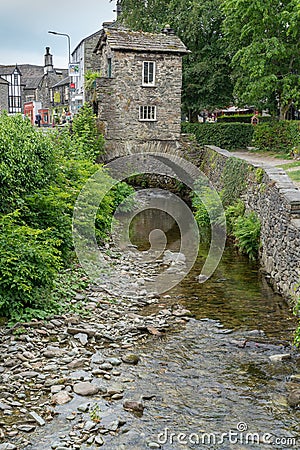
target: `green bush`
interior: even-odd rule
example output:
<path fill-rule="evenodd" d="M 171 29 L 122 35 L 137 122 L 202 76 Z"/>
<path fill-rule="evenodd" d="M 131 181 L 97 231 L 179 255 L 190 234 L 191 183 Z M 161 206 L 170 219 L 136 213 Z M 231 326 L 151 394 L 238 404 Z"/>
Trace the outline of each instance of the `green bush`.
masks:
<path fill-rule="evenodd" d="M 21 222 L 19 216 L 19 212 L 1 216 L 0 218 L 0 315 L 12 317 L 16 316 L 28 308 L 40 310 L 46 307 L 49 291 L 53 286 L 54 281 L 61 266 L 61 262 L 60 253 L 57 248 L 59 242 L 52 238 L 48 230 L 42 230 L 34 229 Z"/>
<path fill-rule="evenodd" d="M 253 212 L 238 217 L 232 224 L 232 233 L 236 240 L 236 244 L 238 248 L 241 253 L 247 255 L 249 259 L 253 260 L 257 259 L 259 251 L 260 243 L 260 233 L 261 225 L 257 215 Z"/>
<path fill-rule="evenodd" d="M 63 266 L 68 267 L 76 261 L 73 244 L 72 227 L 73 210 L 78 196 L 88 180 L 95 172 L 103 171 L 103 185 L 96 187 L 106 192 L 106 187 L 111 185 L 111 176 L 99 165 L 94 163 L 95 157 L 102 145 L 103 139 L 95 127 L 95 121 L 89 108 L 85 107 L 75 120 L 74 131 L 71 135 L 68 129 L 49 131 L 45 134 L 31 126 L 30 121 L 19 116 L 8 116 L 4 113 L 0 117 L 0 300 L 0 315 L 16 320 L 46 317 L 51 311 L 59 309 L 57 289 L 57 273 Z M 118 204 L 133 190 L 124 183 L 120 183 L 109 191 L 99 206 L 95 219 L 96 235 L 99 241 L 107 238 L 110 232 L 113 213 Z"/>
<path fill-rule="evenodd" d="M 57 168 L 55 162 L 55 148 L 50 136 L 46 135 L 35 129 L 27 118 L 23 119 L 21 115 L 9 116 L 4 112 L 0 117 L 0 212 L 5 213 L 11 212 L 22 204 L 25 195 L 32 193 L 41 188 L 49 184 L 55 177 Z"/>
<path fill-rule="evenodd" d="M 260 124 L 255 127 L 253 138 L 253 145 L 258 149 L 262 151 L 267 151 L 280 152 L 289 154 L 293 148 L 298 146 L 300 143 L 300 121 L 280 121 L 270 123 Z"/>
<path fill-rule="evenodd" d="M 228 234 L 232 236 L 233 234 L 234 226 L 236 222 L 236 221 L 239 217 L 243 217 L 245 213 L 245 205 L 243 201 L 242 200 L 238 200 L 235 204 L 229 206 L 225 209 L 225 213 L 227 226 L 227 230 Z"/>
<path fill-rule="evenodd" d="M 70 152 L 72 158 L 82 157 L 84 159 L 88 159 L 95 162 L 97 158 L 104 150 L 104 139 L 97 127 L 97 119 L 93 112 L 92 107 L 87 103 L 85 103 L 74 117 L 72 128 L 72 134 Z"/>
<path fill-rule="evenodd" d="M 251 124 L 241 123 L 194 123 L 182 122 L 182 133 L 194 134 L 199 144 L 204 145 L 214 145 L 227 150 L 244 149 L 252 145 L 252 140 L 254 128 Z"/>
<path fill-rule="evenodd" d="M 210 228 L 211 225 L 215 225 L 224 226 L 223 219 L 224 218 L 222 205 L 219 197 L 217 193 L 207 186 L 197 187 L 195 191 L 192 194 L 192 205 L 195 211 L 195 218 L 200 228 L 205 229 Z"/>

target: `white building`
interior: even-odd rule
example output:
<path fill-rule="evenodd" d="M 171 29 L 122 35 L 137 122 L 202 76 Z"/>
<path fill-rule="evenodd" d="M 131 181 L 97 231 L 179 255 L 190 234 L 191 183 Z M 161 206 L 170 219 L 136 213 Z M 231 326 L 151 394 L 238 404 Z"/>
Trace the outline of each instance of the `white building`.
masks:
<path fill-rule="evenodd" d="M 84 76 L 86 72 L 90 71 L 94 72 L 98 72 L 100 70 L 99 65 L 99 58 L 93 52 L 99 39 L 102 30 L 100 30 L 85 38 L 80 42 L 72 53 L 72 64 L 76 64 L 78 67 L 76 76 L 72 76 L 71 85 L 72 86 L 71 91 L 70 101 L 71 109 L 72 114 L 75 114 L 81 106 L 85 103 L 86 99 L 84 85 L 85 80 Z"/>

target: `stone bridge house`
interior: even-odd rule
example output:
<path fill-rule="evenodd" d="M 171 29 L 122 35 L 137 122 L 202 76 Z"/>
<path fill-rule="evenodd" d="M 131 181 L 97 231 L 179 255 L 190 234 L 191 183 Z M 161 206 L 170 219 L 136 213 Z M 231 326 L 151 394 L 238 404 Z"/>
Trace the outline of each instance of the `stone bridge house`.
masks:
<path fill-rule="evenodd" d="M 181 126 L 182 57 L 189 52 L 180 39 L 174 33 L 168 26 L 160 33 L 156 34 L 138 31 L 131 31 L 121 27 L 116 23 L 112 24 L 103 24 L 103 29 L 98 42 L 94 51 L 99 57 L 99 64 L 101 77 L 96 80 L 96 108 L 99 121 L 106 139 L 106 151 L 110 160 L 115 157 L 155 148 L 159 151 L 165 151 L 166 146 L 179 147 Z"/>

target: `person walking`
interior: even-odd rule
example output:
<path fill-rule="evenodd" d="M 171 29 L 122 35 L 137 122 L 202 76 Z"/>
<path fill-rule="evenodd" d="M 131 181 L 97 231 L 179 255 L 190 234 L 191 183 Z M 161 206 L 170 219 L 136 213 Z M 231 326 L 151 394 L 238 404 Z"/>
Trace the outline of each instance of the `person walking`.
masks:
<path fill-rule="evenodd" d="M 39 127 L 41 126 L 41 122 L 42 118 L 40 114 L 38 113 L 36 116 L 35 120 L 35 124 Z"/>

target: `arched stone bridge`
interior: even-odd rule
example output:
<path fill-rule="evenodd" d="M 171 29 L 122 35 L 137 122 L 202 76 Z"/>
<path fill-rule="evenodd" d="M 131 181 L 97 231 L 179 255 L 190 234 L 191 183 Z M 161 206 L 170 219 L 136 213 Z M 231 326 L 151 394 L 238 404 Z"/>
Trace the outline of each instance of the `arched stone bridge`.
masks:
<path fill-rule="evenodd" d="M 249 166 L 248 175 L 245 180 L 246 188 L 242 196 L 248 211 L 255 211 L 261 221 L 261 245 L 260 258 L 262 268 L 278 292 L 289 298 L 297 299 L 300 294 L 300 192 L 288 177 L 284 170 L 279 167 L 274 167 L 247 162 Z M 163 175 L 182 180 L 194 180 L 198 172 L 197 167 L 200 167 L 209 178 L 219 192 L 223 189 L 223 174 L 227 161 L 233 156 L 227 151 L 211 146 L 200 147 L 193 139 L 184 134 L 179 142 L 146 142 L 137 144 L 133 142 L 120 142 L 120 144 L 109 145 L 103 160 L 105 164 L 120 157 L 120 164 L 117 170 L 121 170 L 125 160 L 121 156 L 130 156 L 129 160 L 137 174 L 143 163 L 143 156 L 154 154 L 156 159 L 149 164 L 149 173 L 156 173 L 155 161 L 159 161 L 159 166 L 164 168 Z"/>

